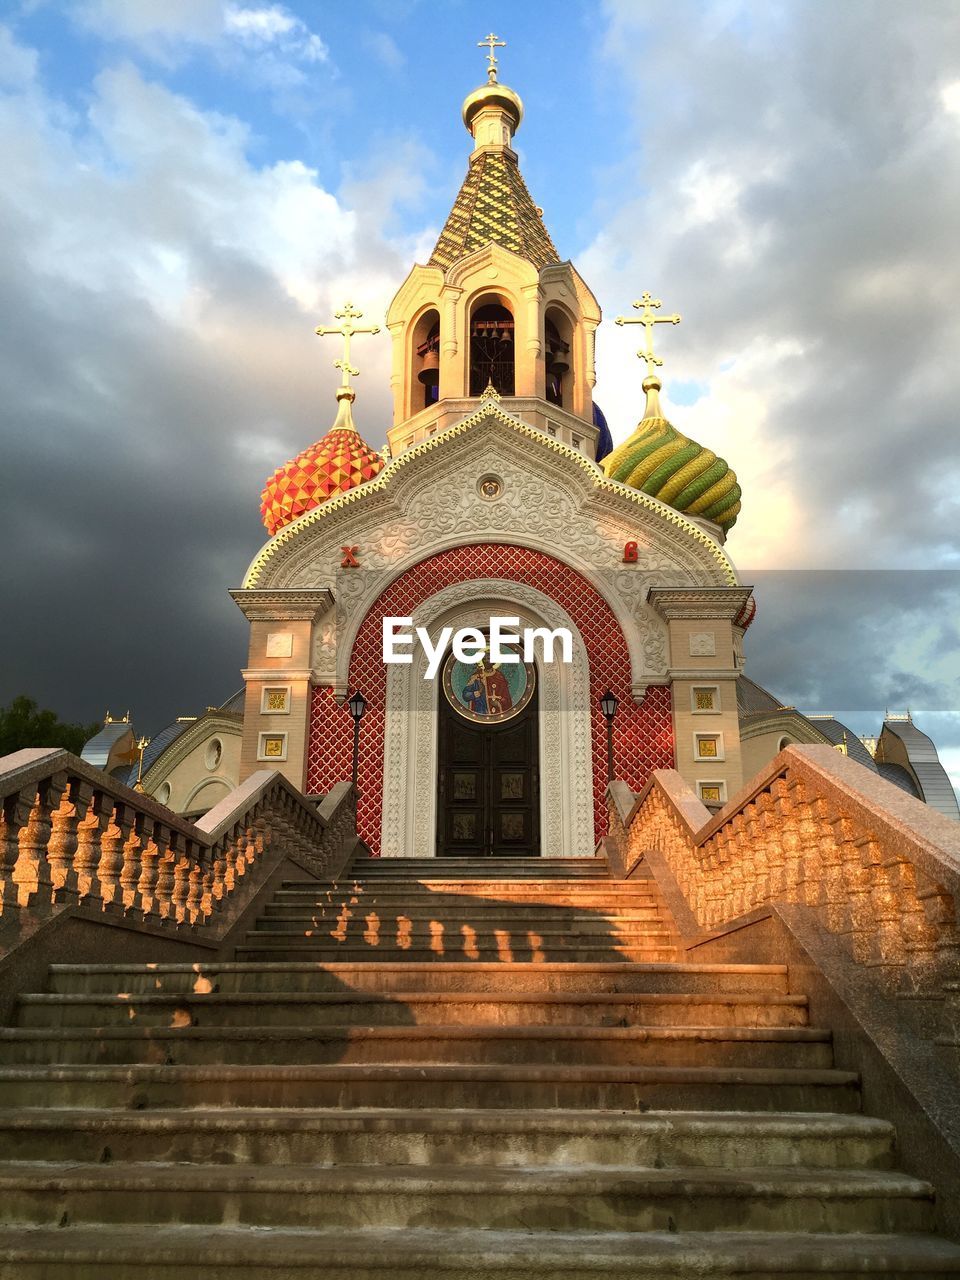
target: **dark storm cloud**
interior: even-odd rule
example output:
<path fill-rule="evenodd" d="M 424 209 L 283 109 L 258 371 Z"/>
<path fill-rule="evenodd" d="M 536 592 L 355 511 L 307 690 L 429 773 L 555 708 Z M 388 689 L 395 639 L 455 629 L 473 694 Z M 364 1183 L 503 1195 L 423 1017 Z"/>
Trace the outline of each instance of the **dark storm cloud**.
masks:
<path fill-rule="evenodd" d="M 87 121 L 70 121 L 30 78 L 0 101 L 0 141 L 7 179 L 0 197 L 0 297 L 8 323 L 0 354 L 3 454 L 0 524 L 4 585 L 0 701 L 25 691 L 67 716 L 88 719 L 131 706 L 138 725 L 152 731 L 171 718 L 222 700 L 241 684 L 246 623 L 227 595 L 264 539 L 257 512 L 259 490 L 271 469 L 324 432 L 333 416 L 334 351 L 320 349 L 310 330 L 344 291 L 372 295 L 375 310 L 401 266 L 385 243 L 370 239 L 368 258 L 357 267 L 356 219 L 296 164 L 255 171 L 244 159 L 242 130 L 211 118 L 125 67 L 100 78 Z M 373 440 L 382 440 L 387 411 L 384 349 L 365 360 L 371 390 L 361 405 Z"/>

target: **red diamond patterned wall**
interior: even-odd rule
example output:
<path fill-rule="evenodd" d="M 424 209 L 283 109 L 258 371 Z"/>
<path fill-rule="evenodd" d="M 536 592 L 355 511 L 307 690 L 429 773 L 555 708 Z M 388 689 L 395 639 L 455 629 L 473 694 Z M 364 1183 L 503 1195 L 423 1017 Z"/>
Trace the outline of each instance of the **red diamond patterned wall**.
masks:
<path fill-rule="evenodd" d="M 386 588 L 361 624 L 350 661 L 350 687 L 361 689 L 369 703 L 361 724 L 359 832 L 375 854 L 379 853 L 384 753 L 386 668 L 382 659 L 382 617 L 412 615 L 421 604 L 452 583 L 481 578 L 503 578 L 534 587 L 563 607 L 581 632 L 588 655 L 591 687 L 595 828 L 597 840 L 606 831 L 606 725 L 598 701 L 608 687 L 620 700 L 613 727 L 617 774 L 636 790 L 643 786 L 654 769 L 675 767 L 670 687 L 652 685 L 639 705 L 632 698 L 630 660 L 624 635 L 609 605 L 580 573 L 546 554 L 513 545 L 482 544 L 443 551 L 408 569 Z M 338 781 L 350 775 L 352 756 L 352 721 L 346 706 L 338 706 L 329 688 L 314 689 L 308 752 L 307 786 L 310 792 L 326 792 Z M 430 854 L 429 850 L 409 850 L 410 856 Z"/>

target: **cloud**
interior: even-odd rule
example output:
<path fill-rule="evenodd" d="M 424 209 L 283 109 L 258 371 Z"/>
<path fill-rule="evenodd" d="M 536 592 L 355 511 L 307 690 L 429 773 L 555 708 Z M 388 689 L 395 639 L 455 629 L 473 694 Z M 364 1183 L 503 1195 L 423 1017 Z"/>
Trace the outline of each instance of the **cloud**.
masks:
<path fill-rule="evenodd" d="M 238 61 L 270 87 L 281 87 L 285 83 L 299 83 L 305 79 L 302 67 L 328 62 L 329 52 L 325 42 L 303 20 L 282 4 L 251 6 L 219 0 L 86 0 L 72 11 L 77 19 L 104 39 L 135 45 L 149 56 L 166 65 L 205 47 L 234 64 Z"/>
<path fill-rule="evenodd" d="M 204 111 L 127 64 L 104 70 L 90 88 L 88 112 L 78 119 L 34 83 L 0 98 L 0 151 L 5 157 L 5 181 L 0 194 L 0 306 L 16 319 L 0 348 L 4 446 L 0 542 L 19 551 L 4 558 L 5 598 L 17 627 L 4 626 L 0 702 L 25 690 L 69 715 L 90 719 L 105 699 L 132 704 L 145 729 L 219 700 L 239 684 L 246 624 L 225 593 L 265 539 L 258 515 L 259 491 L 273 468 L 324 433 L 334 417 L 334 343 L 319 344 L 312 331 L 348 296 L 377 319 L 407 267 L 406 254 L 383 235 L 369 210 L 360 215 L 299 160 L 257 165 L 248 158 L 248 129 L 233 117 Z M 388 339 L 377 337 L 363 343 L 358 423 L 372 443 L 382 443 L 390 419 Z M 13 56 L 29 69 L 29 50 Z"/>
<path fill-rule="evenodd" d="M 381 31 L 367 31 L 362 32 L 361 39 L 362 47 L 383 66 L 391 71 L 397 72 L 406 65 L 407 59 L 392 37 L 388 33 Z"/>
<path fill-rule="evenodd" d="M 278 4 L 257 8 L 246 8 L 233 4 L 227 4 L 224 9 L 224 26 L 227 34 L 235 37 L 252 49 L 273 46 L 279 48 L 284 54 L 309 63 L 326 61 L 328 57 L 327 47 L 318 35 L 312 32 L 302 20 Z"/>
<path fill-rule="evenodd" d="M 960 565 L 955 529 L 960 525 L 960 365 L 954 355 L 960 344 L 960 261 L 954 247 L 960 216 L 960 150 L 955 63 L 960 11 L 946 0 L 905 8 L 852 2 L 829 8 L 830 39 L 810 16 L 827 8 L 778 3 L 607 0 L 601 68 L 623 88 L 623 162 L 604 178 L 619 200 L 578 265 L 599 296 L 618 299 L 621 311 L 646 287 L 685 316 L 681 327 L 656 334 L 665 363 L 665 401 L 674 382 L 696 381 L 706 389 L 693 407 L 672 406 L 675 424 L 728 459 L 744 487 L 743 513 L 730 541 L 735 559 L 762 567 Z M 599 400 L 622 437 L 642 413 L 635 334 L 604 324 L 598 336 Z"/>

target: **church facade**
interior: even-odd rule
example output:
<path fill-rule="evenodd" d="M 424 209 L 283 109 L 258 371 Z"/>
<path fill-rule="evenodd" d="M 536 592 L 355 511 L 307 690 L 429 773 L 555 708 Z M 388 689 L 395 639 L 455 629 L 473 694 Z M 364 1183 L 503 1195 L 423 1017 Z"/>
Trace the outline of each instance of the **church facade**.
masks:
<path fill-rule="evenodd" d="M 365 703 L 358 744 L 359 830 L 372 853 L 589 855 L 605 831 L 610 745 L 615 774 L 639 790 L 655 769 L 677 767 L 707 804 L 720 805 L 743 783 L 736 690 L 753 603 L 723 545 L 739 508 L 739 486 L 725 462 L 676 431 L 662 416 L 651 336 L 660 303 L 646 295 L 636 317 L 647 337 L 646 412 L 635 434 L 615 451 L 593 398 L 598 302 L 570 262 L 561 261 L 520 173 L 511 142 L 524 112 L 518 95 L 497 81 L 493 63 L 487 83 L 466 98 L 462 116 L 474 142 L 468 173 L 428 264 L 414 266 L 387 311 L 395 418 L 382 456 L 365 443 L 353 423 L 350 338 L 372 331 L 349 303 L 326 330 L 346 338 L 336 423 L 325 437 L 278 470 L 264 489 L 262 513 L 271 536 L 233 596 L 250 623 L 240 778 L 271 764 L 307 793 L 324 793 L 351 772 L 354 726 L 347 699 L 358 691 Z M 405 665 L 384 662 L 384 620 L 398 618 L 436 638 L 468 626 L 487 636 L 492 618 L 571 637 L 570 659 L 460 663 L 451 655 L 435 679 L 426 678 L 426 653 L 417 646 Z M 600 702 L 612 693 L 616 710 L 609 720 Z"/>

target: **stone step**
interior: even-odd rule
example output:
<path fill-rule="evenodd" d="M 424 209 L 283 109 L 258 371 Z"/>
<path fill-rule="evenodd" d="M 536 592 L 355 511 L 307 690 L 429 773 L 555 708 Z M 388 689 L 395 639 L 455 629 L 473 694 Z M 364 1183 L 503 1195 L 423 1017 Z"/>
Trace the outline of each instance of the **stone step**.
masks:
<path fill-rule="evenodd" d="M 360 878 L 371 878 L 383 875 L 408 880 L 425 874 L 435 878 L 476 878 L 489 880 L 533 877 L 540 878 L 577 878 L 582 877 L 609 878 L 609 867 L 606 859 L 591 857 L 552 858 L 450 858 L 427 857 L 423 858 L 386 858 L 357 860 L 347 869 L 346 874 Z"/>
<path fill-rule="evenodd" d="M 293 909 L 307 914 L 321 907 L 339 909 L 343 906 L 362 911 L 373 909 L 394 913 L 423 914 L 442 912 L 516 912 L 525 909 L 553 914 L 564 911 L 573 915 L 600 916 L 623 911 L 641 913 L 660 912 L 669 919 L 669 913 L 660 897 L 649 893 L 555 892 L 539 891 L 492 894 L 380 891 L 377 887 L 365 885 L 357 888 L 350 886 L 331 887 L 328 891 L 277 892 L 267 911 Z"/>
<path fill-rule="evenodd" d="M 484 915 L 474 913 L 469 909 L 439 912 L 402 910 L 387 912 L 380 908 L 345 904 L 338 907 L 319 907 L 312 911 L 278 912 L 258 917 L 255 929 L 296 933 L 321 927 L 329 931 L 363 933 L 370 930 L 386 938 L 401 933 L 427 935 L 432 931 L 458 934 L 465 929 L 478 936 L 493 934 L 496 930 L 541 933 L 547 938 L 570 935 L 587 939 L 611 937 L 677 937 L 677 932 L 669 917 L 654 914 L 574 913 L 558 912 L 555 916 L 544 910 L 516 912 L 502 908 Z"/>
<path fill-rule="evenodd" d="M 472 1227 L 547 1231 L 579 1225 L 582 1229 L 637 1232 L 746 1229 L 757 1231 L 874 1232 L 926 1231 L 933 1227 L 932 1188 L 926 1183 L 896 1172 L 872 1170 L 738 1169 L 576 1166 L 526 1169 L 437 1166 L 422 1169 L 409 1166 L 193 1165 L 130 1162 L 90 1165 L 2 1162 L 0 1166 L 0 1223 L 30 1222 L 42 1226 L 112 1222 L 238 1224 L 262 1227 Z"/>
<path fill-rule="evenodd" d="M 395 993 L 389 996 L 372 991 L 278 992 L 213 991 L 205 993 L 175 991 L 142 993 L 42 994 L 21 997 L 17 1006 L 19 1028 L 129 1028 L 132 1022 L 151 1027 L 256 1025 L 310 1028 L 335 1024 L 355 1026 L 413 1025 L 588 1026 L 802 1027 L 807 1025 L 807 999 L 801 996 L 769 994 L 727 994 L 539 992 L 508 992 L 501 996 L 481 991 Z"/>
<path fill-rule="evenodd" d="M 0 1068 L 0 1107 L 117 1107 L 135 1109 L 217 1106 L 274 1107 L 330 1106 L 345 1107 L 380 1106 L 462 1108 L 551 1108 L 854 1112 L 861 1108 L 857 1074 L 834 1069 L 666 1067 L 431 1065 L 352 1065 L 338 1064 L 300 1066 L 41 1066 Z"/>
<path fill-rule="evenodd" d="M 559 905 L 483 903 L 462 902 L 449 904 L 422 903 L 382 904 L 370 900 L 337 902 L 318 901 L 310 904 L 277 902 L 270 903 L 258 920 L 289 925 L 302 923 L 305 927 L 320 920 L 333 925 L 346 911 L 348 919 L 365 922 L 372 912 L 379 920 L 381 927 L 395 929 L 399 920 L 410 921 L 414 927 L 427 927 L 432 921 L 459 927 L 465 923 L 488 929 L 496 927 L 540 927 L 548 929 L 572 928 L 595 931 L 610 925 L 645 925 L 673 931 L 672 919 L 661 905 L 653 904 L 638 907 L 630 905 L 581 910 Z"/>
<path fill-rule="evenodd" d="M 719 1067 L 818 1069 L 834 1065 L 830 1032 L 815 1028 L 647 1028 L 452 1026 L 339 1026 L 313 1027 L 256 1024 L 231 1026 L 74 1028 L 57 1030 L 0 1029 L 0 1064 L 53 1064 L 150 1063 L 183 1065 L 367 1063 L 494 1064 Z"/>
<path fill-rule="evenodd" d="M 357 877 L 349 875 L 331 881 L 284 881 L 279 892 L 320 892 L 347 889 L 378 891 L 387 890 L 404 894 L 454 893 L 495 898 L 512 892 L 561 894 L 565 892 L 603 894 L 613 892 L 630 892 L 624 883 L 596 877 L 576 877 L 566 880 L 528 876 L 511 880 L 495 880 L 466 876 L 454 879 L 446 877 L 425 877 L 415 880 L 390 875 Z M 654 881 L 638 882 L 636 892 L 657 893 Z"/>
<path fill-rule="evenodd" d="M 396 945 L 405 949 L 409 943 L 432 945 L 435 940 L 460 946 L 498 946 L 500 939 L 554 948 L 562 944 L 636 944 L 656 946 L 674 945 L 677 933 L 660 920 L 625 922 L 593 918 L 574 921 L 562 928 L 562 922 L 549 922 L 542 928 L 523 920 L 515 922 L 508 918 L 472 924 L 460 918 L 449 925 L 435 919 L 387 918 L 359 913 L 332 914 L 327 917 L 319 916 L 286 919 L 281 917 L 259 918 L 254 929 L 247 933 L 248 939 L 258 939 L 262 936 L 282 938 L 329 937 L 338 942 L 362 942 L 366 945 Z"/>
<path fill-rule="evenodd" d="M 728 1168 L 780 1166 L 889 1169 L 893 1162 L 894 1129 L 887 1122 L 858 1115 L 752 1113 L 456 1110 L 451 1112 L 377 1109 L 343 1111 L 314 1109 L 260 1110 L 229 1107 L 220 1109 L 156 1111 L 24 1109 L 0 1113 L 0 1141 L 7 1160 L 56 1160 L 100 1163 L 125 1160 L 234 1164 L 380 1164 L 506 1166 L 561 1164 L 622 1165 L 625 1160 L 648 1167 L 712 1166 Z"/>
<path fill-rule="evenodd" d="M 572 941 L 567 945 L 553 944 L 545 947 L 535 940 L 515 939 L 497 946 L 485 944 L 474 946 L 458 938 L 456 947 L 447 943 L 435 947 L 427 944 L 402 947 L 349 942 L 341 943 L 329 937 L 276 937 L 251 931 L 247 942 L 235 948 L 237 959 L 252 961 L 313 959 L 325 962 L 369 961 L 376 956 L 387 962 L 416 961 L 459 962 L 466 958 L 491 961 L 498 956 L 504 963 L 540 963 L 563 960 L 573 963 L 594 960 L 627 960 L 637 963 L 669 963 L 679 960 L 680 951 L 675 947 L 609 943 L 594 945 Z"/>
<path fill-rule="evenodd" d="M 774 1237 L 765 1232 L 647 1232 L 639 1240 L 634 1232 L 441 1230 L 412 1227 L 400 1234 L 391 1229 L 306 1231 L 285 1229 L 261 1231 L 221 1225 L 154 1227 L 99 1225 L 30 1231 L 0 1228 L 0 1280 L 128 1280 L 132 1274 L 143 1274 L 144 1259 L 149 1258 L 149 1280 L 287 1280 L 425 1280 L 469 1280 L 487 1276 L 502 1280 L 698 1280 L 732 1277 L 744 1280 L 847 1280 L 875 1276 L 888 1280 L 939 1280 L 960 1274 L 960 1247 L 931 1235 L 781 1233 Z"/>
<path fill-rule="evenodd" d="M 441 965 L 431 960 L 424 962 L 236 962 L 206 961 L 191 963 L 51 965 L 49 972 L 50 986 L 58 993 L 195 991 L 259 991 L 342 992 L 346 989 L 389 994 L 416 991 L 447 992 L 489 990 L 497 994 L 570 993 L 788 994 L 788 973 L 786 965 L 763 965 L 687 963 L 571 962 L 520 963 L 449 961 Z"/>

